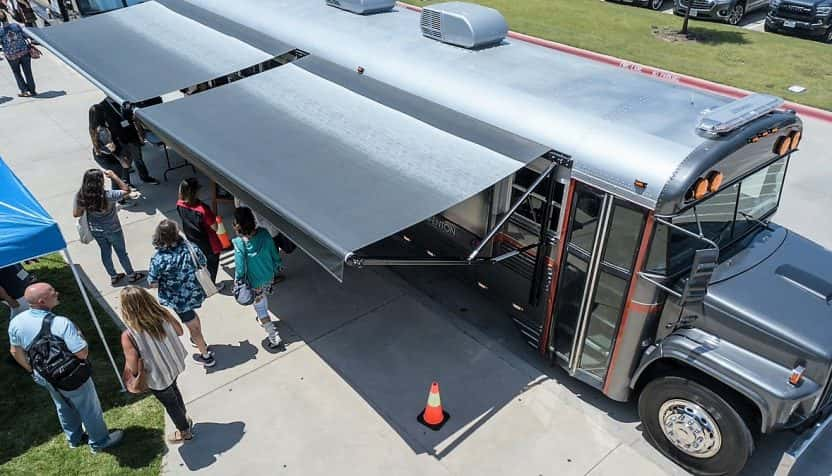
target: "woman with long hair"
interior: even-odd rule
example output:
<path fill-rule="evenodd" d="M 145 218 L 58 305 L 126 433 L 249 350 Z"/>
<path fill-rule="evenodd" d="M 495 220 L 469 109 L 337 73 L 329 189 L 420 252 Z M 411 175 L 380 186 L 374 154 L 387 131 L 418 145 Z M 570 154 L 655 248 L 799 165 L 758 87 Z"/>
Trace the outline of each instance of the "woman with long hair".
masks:
<path fill-rule="evenodd" d="M 159 223 L 153 236 L 153 245 L 157 251 L 151 259 L 148 275 L 149 286 L 158 288 L 159 302 L 172 309 L 189 331 L 192 344 L 197 347 L 200 353 L 194 360 L 206 367 L 212 367 L 216 364 L 213 352 L 210 351 L 202 333 L 200 319 L 196 312 L 207 298 L 195 274 L 198 268 L 206 265 L 206 257 L 198 247 L 194 246 L 182 237 L 177 222 L 165 219 Z M 196 263 L 192 255 L 196 256 Z"/>
<path fill-rule="evenodd" d="M 177 378 L 185 370 L 185 360 L 187 353 L 178 336 L 183 335 L 183 329 L 170 312 L 159 304 L 145 289 L 134 286 L 128 286 L 121 290 L 120 298 L 122 317 L 126 327 L 121 336 L 121 343 L 125 358 L 125 368 L 136 378 L 141 371 L 145 376 L 148 388 L 163 405 L 177 429 L 167 440 L 172 443 L 179 443 L 192 439 L 192 421 L 187 416 L 185 404 L 177 384 Z"/>
<path fill-rule="evenodd" d="M 240 207 L 235 209 L 233 226 L 238 236 L 232 240 L 235 259 L 235 281 L 246 280 L 254 292 L 255 300 L 253 304 L 256 314 L 256 318 L 268 335 L 269 346 L 273 348 L 281 347 L 282 341 L 275 322 L 271 320 L 268 308 L 268 297 L 272 292 L 274 280 L 282 265 L 280 256 L 270 234 L 266 229 L 257 226 L 253 212 L 247 207 Z"/>
<path fill-rule="evenodd" d="M 207 261 L 207 268 L 213 281 L 216 282 L 222 245 L 216 231 L 217 227 L 215 215 L 209 206 L 199 199 L 200 184 L 196 178 L 186 178 L 180 184 L 177 205 L 177 211 L 181 220 L 184 234 L 187 239 L 198 247 L 205 254 Z M 222 286 L 216 286 L 221 290 Z"/>
<path fill-rule="evenodd" d="M 73 216 L 77 218 L 86 213 L 90 231 L 100 249 L 102 262 L 114 286 L 125 277 L 125 274 L 116 272 L 111 254 L 114 250 L 122 267 L 127 274 L 129 283 L 134 283 L 139 281 L 144 277 L 143 273 L 134 271 L 126 247 L 123 231 L 117 214 L 116 203 L 128 195 L 130 189 L 113 171 L 109 170 L 90 169 L 85 172 L 80 190 L 76 193 Z M 112 190 L 105 190 L 105 176 L 109 178 L 118 189 Z"/>

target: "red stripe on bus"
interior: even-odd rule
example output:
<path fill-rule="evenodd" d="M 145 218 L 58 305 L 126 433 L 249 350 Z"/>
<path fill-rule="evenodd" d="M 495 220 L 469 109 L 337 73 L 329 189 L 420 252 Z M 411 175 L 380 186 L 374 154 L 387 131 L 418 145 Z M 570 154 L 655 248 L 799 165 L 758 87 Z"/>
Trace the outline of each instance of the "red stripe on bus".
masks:
<path fill-rule="evenodd" d="M 553 275 L 548 296 L 543 331 L 539 345 L 539 350 L 541 354 L 545 354 L 547 350 L 547 343 L 549 339 L 553 318 L 554 304 L 558 286 L 559 276 L 562 261 L 565 252 L 569 226 L 569 218 L 571 215 L 571 209 L 576 186 L 576 182 L 573 178 L 569 184 L 569 189 L 564 207 L 565 219 L 563 228 L 560 235 L 556 252 L 553 263 Z"/>
<path fill-rule="evenodd" d="M 650 212 L 647 218 L 641 243 L 626 299 L 626 304 L 622 314 L 621 320 L 615 342 L 604 384 L 603 391 L 606 394 L 608 390 L 610 381 L 609 376 L 613 373 L 620 348 L 620 343 L 630 315 L 631 311 L 638 311 L 641 305 L 653 310 L 655 306 L 646 306 L 640 303 L 634 303 L 633 299 L 638 283 L 638 274 L 643 268 L 646 262 L 652 237 L 652 231 L 655 223 L 654 214 Z"/>

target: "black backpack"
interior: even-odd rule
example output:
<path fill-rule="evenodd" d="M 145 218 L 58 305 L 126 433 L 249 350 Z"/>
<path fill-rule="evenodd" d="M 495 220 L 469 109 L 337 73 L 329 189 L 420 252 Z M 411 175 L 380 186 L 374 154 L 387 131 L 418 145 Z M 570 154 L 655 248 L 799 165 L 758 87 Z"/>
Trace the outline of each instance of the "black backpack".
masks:
<path fill-rule="evenodd" d="M 64 340 L 51 334 L 51 326 L 55 315 L 49 312 L 43 319 L 41 330 L 26 351 L 30 364 L 35 371 L 57 389 L 68 391 L 75 390 L 85 383 L 92 375 L 91 367 L 88 361 L 79 359 L 75 354 L 69 351 Z"/>

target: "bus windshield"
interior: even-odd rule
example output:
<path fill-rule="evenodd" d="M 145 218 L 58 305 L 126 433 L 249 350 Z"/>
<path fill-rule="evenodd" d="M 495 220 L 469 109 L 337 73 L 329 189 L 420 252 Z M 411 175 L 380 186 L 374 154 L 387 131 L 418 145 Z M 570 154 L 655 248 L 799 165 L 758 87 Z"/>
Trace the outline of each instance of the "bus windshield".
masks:
<path fill-rule="evenodd" d="M 782 158 L 730 185 L 709 198 L 675 216 L 670 220 L 673 224 L 690 231 L 695 235 L 701 234 L 723 249 L 745 236 L 760 225 L 759 221 L 771 215 L 778 208 L 786 166 L 786 158 Z M 674 275 L 686 270 L 690 265 L 694 252 L 698 249 L 708 247 L 704 241 L 659 223 L 655 232 L 647 266 L 647 272 L 669 275 Z"/>

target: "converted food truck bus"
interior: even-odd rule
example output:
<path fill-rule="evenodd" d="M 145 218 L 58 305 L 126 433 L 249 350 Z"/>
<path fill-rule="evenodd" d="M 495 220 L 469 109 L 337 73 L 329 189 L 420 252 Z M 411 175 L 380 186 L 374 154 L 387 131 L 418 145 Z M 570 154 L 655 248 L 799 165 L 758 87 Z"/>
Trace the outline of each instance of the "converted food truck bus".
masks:
<path fill-rule="evenodd" d="M 646 436 L 668 457 L 696 475 L 736 474 L 746 465 L 759 435 L 779 430 L 812 428 L 782 462 L 783 472 L 829 421 L 832 397 L 832 252 L 771 221 L 778 208 L 790 161 L 796 160 L 803 133 L 802 121 L 777 98 L 758 94 L 735 100 L 685 87 L 668 78 L 652 78 L 507 36 L 507 23 L 496 10 L 458 1 L 417 10 L 387 0 L 160 0 L 76 23 L 94 29 L 110 15 L 114 27 L 154 18 L 154 42 L 171 32 L 189 36 L 172 49 L 154 52 L 154 60 L 170 66 L 159 74 L 143 65 L 125 76 L 120 55 L 91 54 L 73 29 L 32 29 L 31 34 L 99 86 L 135 117 L 209 176 L 264 215 L 337 278 L 345 266 L 455 266 L 466 280 L 500 304 L 526 341 L 573 376 L 618 401 L 636 400 Z M 256 59 L 278 54 L 267 69 L 214 83 L 213 91 L 188 94 L 146 108 L 141 101 L 187 86 L 171 80 L 153 90 L 153 81 L 181 74 L 204 82 L 208 64 L 224 50 L 250 52 L 257 45 Z M 355 223 L 393 237 L 395 257 L 381 256 Z M 421 204 L 403 196 L 416 190 L 429 202 L 435 182 L 438 196 L 456 198 L 413 219 Z M 221 45 L 192 67 L 183 51 L 203 43 Z M 507 167 L 456 196 L 483 167 Z M 112 40 L 141 42 L 146 32 L 120 27 Z M 229 124 L 214 118 L 218 109 L 228 110 Z"/>

